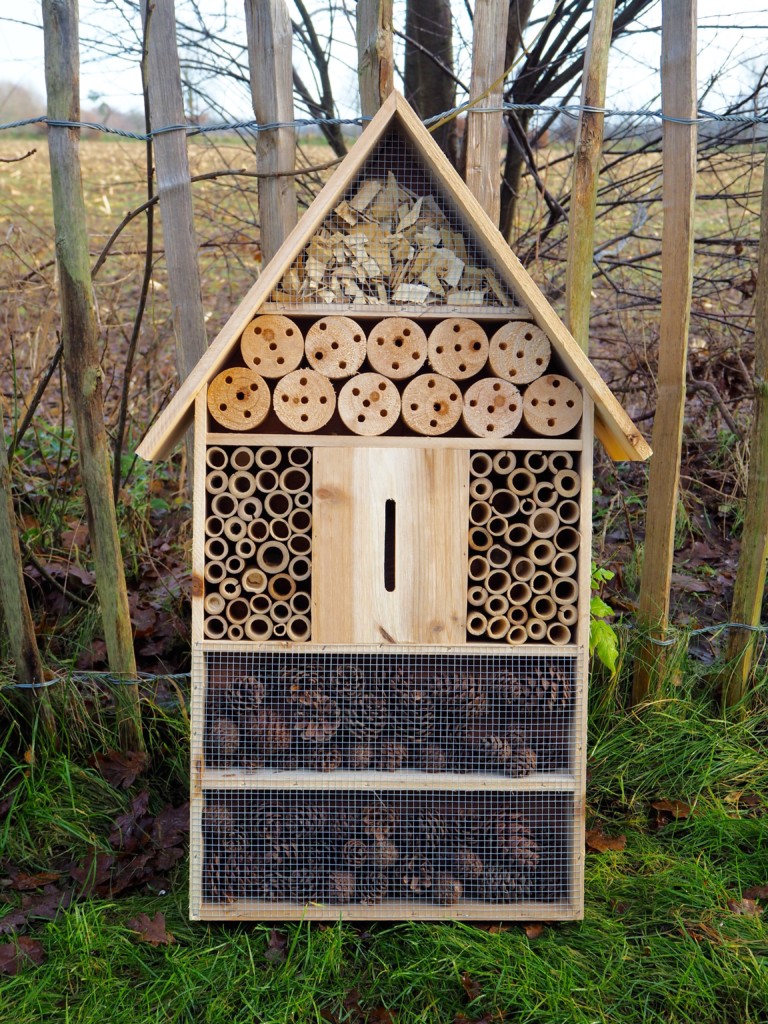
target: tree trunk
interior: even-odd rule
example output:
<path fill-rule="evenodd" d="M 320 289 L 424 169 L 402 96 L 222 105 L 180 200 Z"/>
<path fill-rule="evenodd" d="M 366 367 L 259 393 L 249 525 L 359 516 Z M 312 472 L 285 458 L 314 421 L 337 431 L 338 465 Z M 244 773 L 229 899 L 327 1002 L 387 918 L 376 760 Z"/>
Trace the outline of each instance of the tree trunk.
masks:
<path fill-rule="evenodd" d="M 122 741 L 136 750 L 141 743 L 139 699 L 129 608 L 112 491 L 108 443 L 104 420 L 100 350 L 91 279 L 86 220 L 79 156 L 79 129 L 49 125 L 49 151 L 57 258 L 60 280 L 60 297 L 65 370 L 78 446 L 87 517 L 94 556 L 96 579 L 110 669 L 125 678 L 126 712 L 120 723 Z M 48 116 L 55 121 L 79 121 L 79 69 L 77 0 L 42 0 Z"/>
<path fill-rule="evenodd" d="M 356 25 L 358 60 L 358 74 L 362 116 L 372 118 L 394 87 L 393 37 L 392 32 L 393 0 L 358 0 L 357 6 Z"/>
<path fill-rule="evenodd" d="M 421 118 L 425 119 L 455 107 L 455 84 L 453 76 L 452 18 L 450 0 L 436 0 L 428 6 L 418 0 L 408 0 L 406 10 L 405 72 L 404 79 L 405 97 Z M 434 140 L 455 164 L 457 160 L 456 121 L 452 119 L 433 133 Z"/>

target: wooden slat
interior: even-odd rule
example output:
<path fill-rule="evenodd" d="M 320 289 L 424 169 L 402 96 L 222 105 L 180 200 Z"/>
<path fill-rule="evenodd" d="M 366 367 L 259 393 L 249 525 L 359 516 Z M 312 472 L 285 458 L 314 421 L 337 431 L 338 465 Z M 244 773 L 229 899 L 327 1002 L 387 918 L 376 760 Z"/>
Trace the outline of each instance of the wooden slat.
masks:
<path fill-rule="evenodd" d="M 580 648 L 574 645 L 557 646 L 536 644 L 517 645 L 468 643 L 458 646 L 414 644 L 393 646 L 387 643 L 351 644 L 341 644 L 277 641 L 258 644 L 219 640 L 206 640 L 197 645 L 200 651 L 212 652 L 250 654 L 273 653 L 296 654 L 389 654 L 416 655 L 420 654 L 457 656 L 486 655 L 505 657 L 575 657 L 582 653 Z"/>
<path fill-rule="evenodd" d="M 575 776 L 559 773 L 539 773 L 517 778 L 490 774 L 468 773 L 385 772 L 341 770 L 331 772 L 289 771 L 250 771 L 234 770 L 205 770 L 202 779 L 203 790 L 232 790 L 241 791 L 278 789 L 283 790 L 387 790 L 472 792 L 481 791 L 520 792 L 571 792 L 577 787 Z"/>
<path fill-rule="evenodd" d="M 414 920 L 433 921 L 445 920 L 522 921 L 555 921 L 578 920 L 583 916 L 578 906 L 567 902 L 546 903 L 522 902 L 515 904 L 493 904 L 467 901 L 456 905 L 444 907 L 420 903 L 394 901 L 373 905 L 329 905 L 311 904 L 304 906 L 286 902 L 239 901 L 229 904 L 210 904 L 201 906 L 199 920 L 217 921 L 226 919 L 234 921 L 291 920 L 352 921 Z"/>
<path fill-rule="evenodd" d="M 397 317 L 407 316 L 418 320 L 429 319 L 439 320 L 449 316 L 458 316 L 478 320 L 533 320 L 532 314 L 523 306 L 517 305 L 508 307 L 492 306 L 460 306 L 451 303 L 439 304 L 408 304 L 405 311 L 403 305 L 379 304 L 362 306 L 354 303 L 283 303 L 266 300 L 260 307 L 261 312 L 278 312 L 288 316 L 320 316 L 332 313 L 345 313 L 358 319 L 369 318 L 379 320 L 390 316 Z"/>
<path fill-rule="evenodd" d="M 366 437 L 354 435 L 309 435 L 289 433 L 275 434 L 210 432 L 206 435 L 207 443 L 217 445 L 272 445 L 288 447 L 296 445 L 319 447 L 350 448 L 445 449 L 465 450 L 554 451 L 580 451 L 582 447 L 581 439 L 535 438 L 461 438 L 457 437 L 379 436 Z"/>
<path fill-rule="evenodd" d="M 393 0 L 358 0 L 356 12 L 356 29 L 358 60 L 358 77 L 362 117 L 373 117 L 394 88 L 394 68 L 392 24 L 393 16 Z"/>

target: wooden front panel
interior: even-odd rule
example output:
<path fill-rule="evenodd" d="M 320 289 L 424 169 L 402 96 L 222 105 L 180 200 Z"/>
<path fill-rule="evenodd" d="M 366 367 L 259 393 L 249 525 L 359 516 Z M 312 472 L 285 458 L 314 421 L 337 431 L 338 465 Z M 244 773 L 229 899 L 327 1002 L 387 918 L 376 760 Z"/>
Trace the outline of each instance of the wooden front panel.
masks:
<path fill-rule="evenodd" d="M 469 452 L 456 450 L 334 448 L 317 448 L 314 453 L 313 488 L 314 499 L 312 607 L 312 639 L 314 643 L 380 643 L 465 644 L 467 535 Z M 394 563 L 385 572 L 385 562 L 394 542 Z"/>

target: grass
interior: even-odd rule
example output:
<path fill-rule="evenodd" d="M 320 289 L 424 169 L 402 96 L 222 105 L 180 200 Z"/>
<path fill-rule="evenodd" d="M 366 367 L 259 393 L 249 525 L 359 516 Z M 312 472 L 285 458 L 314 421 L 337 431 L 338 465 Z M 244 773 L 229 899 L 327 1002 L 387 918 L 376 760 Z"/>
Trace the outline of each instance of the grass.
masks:
<path fill-rule="evenodd" d="M 580 923 L 548 926 L 534 939 L 519 924 L 483 929 L 465 923 L 352 926 L 293 924 L 279 926 L 287 941 L 283 960 L 270 958 L 270 925 L 192 924 L 186 918 L 186 868 L 177 869 L 166 894 L 147 892 L 126 899 L 84 899 L 33 931 L 45 947 L 47 962 L 0 982 L 5 1020 L 23 1022 L 178 1022 L 286 1024 L 395 1020 L 400 1024 L 505 1020 L 523 1024 L 655 1023 L 762 1024 L 768 1017 L 768 934 L 762 916 L 736 913 L 745 888 L 768 884 L 768 711 L 763 694 L 750 717 L 725 719 L 713 707 L 690 664 L 670 690 L 634 717 L 623 712 L 618 688 L 594 685 L 587 824 L 627 838 L 624 850 L 586 856 L 586 918 Z M 125 809 L 132 794 L 110 788 L 87 762 L 91 751 L 110 745 L 109 714 L 103 711 L 90 725 L 85 705 L 69 693 L 67 750 L 13 758 L 10 732 L 0 757 L 4 774 L 15 771 L 24 779 L 19 797 L 0 834 L 0 860 L 35 871 L 105 844 L 112 820 Z M 148 706 L 147 723 L 153 767 L 134 787 L 149 785 L 155 807 L 184 795 L 186 722 L 181 715 Z M 154 949 L 126 926 L 136 914 L 162 912 L 176 943 Z M 650 806 L 661 798 L 683 800 L 693 808 L 689 817 L 668 821 Z"/>

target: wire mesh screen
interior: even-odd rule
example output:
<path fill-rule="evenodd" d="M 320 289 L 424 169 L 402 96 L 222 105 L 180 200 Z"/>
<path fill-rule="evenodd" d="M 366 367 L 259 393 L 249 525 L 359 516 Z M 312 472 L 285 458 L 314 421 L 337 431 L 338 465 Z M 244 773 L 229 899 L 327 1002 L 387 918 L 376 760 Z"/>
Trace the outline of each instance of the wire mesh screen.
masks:
<path fill-rule="evenodd" d="M 271 295 L 271 301 L 281 303 L 331 303 L 353 309 L 366 309 L 378 305 L 481 307 L 512 308 L 516 302 L 489 261 L 472 230 L 410 144 L 396 129 L 383 137 L 349 188 Z"/>

